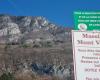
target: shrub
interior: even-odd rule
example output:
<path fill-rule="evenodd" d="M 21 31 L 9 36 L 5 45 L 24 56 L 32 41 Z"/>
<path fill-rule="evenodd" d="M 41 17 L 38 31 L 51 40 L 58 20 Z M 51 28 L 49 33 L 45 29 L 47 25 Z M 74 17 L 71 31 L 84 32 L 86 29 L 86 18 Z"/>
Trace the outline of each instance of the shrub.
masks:
<path fill-rule="evenodd" d="M 0 80 L 15 80 L 13 75 L 10 73 L 3 73 L 5 74 L 1 75 Z"/>
<path fill-rule="evenodd" d="M 24 48 L 28 48 L 30 46 L 26 44 L 23 44 L 22 47 Z"/>

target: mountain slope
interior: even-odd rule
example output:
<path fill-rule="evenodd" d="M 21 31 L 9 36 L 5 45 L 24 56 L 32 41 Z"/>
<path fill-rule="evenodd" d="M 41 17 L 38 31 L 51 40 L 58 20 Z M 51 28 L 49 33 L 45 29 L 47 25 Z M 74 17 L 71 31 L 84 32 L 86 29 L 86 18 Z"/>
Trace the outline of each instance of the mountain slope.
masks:
<path fill-rule="evenodd" d="M 50 43 L 52 46 L 60 43 L 63 43 L 69 40 L 70 42 L 71 38 L 71 32 L 70 34 L 71 29 L 67 29 L 67 30 L 64 28 L 60 26 L 58 26 L 50 22 L 43 17 L 39 17 L 23 16 L 14 16 L 4 15 L 0 15 L 0 43 L 13 43 L 28 44 L 33 44 L 33 46 L 36 45 L 36 42 L 40 48 L 40 46 L 42 47 L 44 46 L 40 43 L 45 43 L 43 42 Z"/>
<path fill-rule="evenodd" d="M 58 80 L 74 80 L 73 73 L 73 68 L 72 53 L 71 34 L 71 29 L 69 28 L 65 28 L 61 26 L 56 25 L 52 23 L 43 17 L 39 17 L 23 16 L 16 16 L 4 15 L 0 15 L 0 76 L 4 73 L 9 73 L 13 74 L 16 79 L 17 80 Z"/>

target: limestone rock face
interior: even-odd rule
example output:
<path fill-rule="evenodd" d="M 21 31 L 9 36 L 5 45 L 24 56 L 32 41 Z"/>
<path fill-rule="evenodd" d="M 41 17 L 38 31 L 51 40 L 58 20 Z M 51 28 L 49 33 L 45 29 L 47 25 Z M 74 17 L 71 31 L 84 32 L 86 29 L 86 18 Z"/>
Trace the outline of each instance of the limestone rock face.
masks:
<path fill-rule="evenodd" d="M 0 43 L 24 43 L 22 44 L 26 43 L 24 44 L 28 43 L 31 44 L 29 43 L 33 44 L 34 47 L 35 43 L 37 43 L 37 40 L 39 40 L 38 43 L 38 45 L 41 45 L 41 47 L 44 47 L 44 44 L 51 42 L 53 47 L 56 44 L 60 44 L 60 43 L 68 41 L 68 40 L 71 41 L 71 29 L 65 29 L 65 28 L 54 24 L 50 22 L 45 18 L 40 16 L 39 17 L 23 16 L 16 16 L 4 15 L 0 15 Z M 29 41 L 30 40 L 32 41 Z"/>

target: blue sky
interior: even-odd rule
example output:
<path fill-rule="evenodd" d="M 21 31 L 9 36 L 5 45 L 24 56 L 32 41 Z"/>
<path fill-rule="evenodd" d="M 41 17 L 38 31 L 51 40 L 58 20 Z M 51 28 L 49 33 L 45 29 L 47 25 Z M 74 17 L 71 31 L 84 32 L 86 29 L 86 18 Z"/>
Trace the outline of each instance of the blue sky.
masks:
<path fill-rule="evenodd" d="M 20 15 L 29 16 L 43 16 L 45 17 L 50 21 L 56 24 L 64 26 L 71 27 L 74 25 L 73 14 L 74 11 L 93 11 L 100 10 L 100 0 L 0 0 L 0 13 L 3 14 L 19 15 L 22 16 Z"/>

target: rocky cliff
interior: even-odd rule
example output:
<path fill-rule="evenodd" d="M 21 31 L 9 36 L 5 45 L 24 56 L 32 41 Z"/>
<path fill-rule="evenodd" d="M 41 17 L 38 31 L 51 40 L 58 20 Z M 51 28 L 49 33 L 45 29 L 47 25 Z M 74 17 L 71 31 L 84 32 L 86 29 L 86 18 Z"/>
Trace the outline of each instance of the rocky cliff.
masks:
<path fill-rule="evenodd" d="M 12 16 L 4 15 L 0 15 L 0 43 L 18 43 L 29 44 L 33 44 L 33 46 L 37 43 L 40 48 L 40 46 L 43 47 L 43 45 L 39 43 L 47 42 L 52 44 L 50 45 L 54 45 L 57 42 L 64 42 L 68 40 L 72 40 L 70 38 L 71 35 L 70 30 L 72 29 L 66 29 L 60 26 L 58 26 L 50 22 L 43 17 L 38 17 L 22 16 Z"/>

